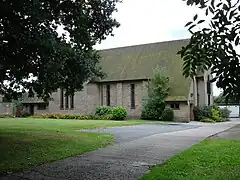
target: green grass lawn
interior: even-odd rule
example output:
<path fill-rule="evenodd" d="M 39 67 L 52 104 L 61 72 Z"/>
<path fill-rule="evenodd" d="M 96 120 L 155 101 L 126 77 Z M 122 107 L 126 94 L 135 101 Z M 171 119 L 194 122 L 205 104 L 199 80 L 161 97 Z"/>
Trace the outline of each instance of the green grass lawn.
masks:
<path fill-rule="evenodd" d="M 0 118 L 0 174 L 10 171 L 18 171 L 40 164 L 68 157 L 74 155 L 97 149 L 98 148 L 103 147 L 112 143 L 113 135 L 109 134 L 97 133 L 77 132 L 73 130 L 91 128 L 97 128 L 111 126 L 119 126 L 145 123 L 142 121 L 126 121 L 94 120 L 65 120 L 43 119 L 34 119 L 30 118 L 22 119 Z"/>
<path fill-rule="evenodd" d="M 207 139 L 193 146 L 180 154 L 169 159 L 164 164 L 153 167 L 151 171 L 142 177 L 141 180 L 240 180 L 240 140 L 233 140 L 211 139 Z"/>

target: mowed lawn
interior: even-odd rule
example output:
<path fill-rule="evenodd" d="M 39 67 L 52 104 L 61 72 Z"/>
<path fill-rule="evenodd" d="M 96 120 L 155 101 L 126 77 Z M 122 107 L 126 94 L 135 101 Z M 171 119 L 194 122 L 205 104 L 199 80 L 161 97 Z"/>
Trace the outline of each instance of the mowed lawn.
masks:
<path fill-rule="evenodd" d="M 187 150 L 176 156 L 167 160 L 164 164 L 153 167 L 151 171 L 142 177 L 141 180 L 240 180 L 240 139 L 231 140 L 215 139 L 207 139 L 193 146 Z"/>
<path fill-rule="evenodd" d="M 0 174 L 8 172 L 18 171 L 40 164 L 64 158 L 89 151 L 95 150 L 98 148 L 111 144 L 114 136 L 110 134 L 97 133 L 77 132 L 73 130 L 76 130 L 90 128 L 98 128 L 110 126 L 120 126 L 145 123 L 142 121 L 121 121 L 99 120 L 71 120 L 39 119 L 25 118 L 27 119 L 0 118 Z"/>

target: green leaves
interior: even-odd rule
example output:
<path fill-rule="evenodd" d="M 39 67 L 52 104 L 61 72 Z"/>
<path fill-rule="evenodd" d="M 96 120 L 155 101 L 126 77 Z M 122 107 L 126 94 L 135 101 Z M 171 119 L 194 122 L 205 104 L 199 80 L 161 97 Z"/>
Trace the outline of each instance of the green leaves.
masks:
<path fill-rule="evenodd" d="M 43 0 L 34 2 L 22 0 L 15 1 L 0 1 L 0 33 L 0 62 L 0 93 L 8 96 L 17 98 L 20 86 L 29 91 L 32 96 L 35 92 L 40 98 L 48 99 L 51 93 L 55 91 L 60 87 L 66 89 L 69 95 L 83 88 L 83 83 L 96 77 L 102 78 L 104 74 L 98 64 L 100 56 L 93 48 L 94 45 L 104 39 L 110 34 L 112 34 L 114 28 L 119 27 L 119 23 L 112 17 L 112 13 L 116 10 L 116 5 L 120 0 L 85 1 L 49 0 Z M 69 42 L 67 42 L 65 36 L 57 34 L 57 27 L 62 24 L 69 35 Z M 29 82 L 25 81 L 31 74 L 36 80 Z M 10 87 L 2 83 L 8 80 Z"/>
<path fill-rule="evenodd" d="M 170 90 L 169 81 L 170 81 L 168 76 L 167 75 L 164 70 L 163 71 L 160 67 L 156 67 L 156 69 L 154 69 L 153 76 L 150 81 L 149 86 L 149 95 L 147 100 L 145 104 L 143 104 L 143 108 L 141 114 L 141 118 L 147 120 L 156 120 L 160 119 L 165 108 L 165 99 L 168 95 Z"/>
<path fill-rule="evenodd" d="M 193 18 L 194 22 L 198 17 L 197 13 Z"/>
<path fill-rule="evenodd" d="M 185 26 L 186 27 L 192 24 L 192 22 L 188 22 Z"/>
<path fill-rule="evenodd" d="M 202 23 L 206 21 L 204 20 L 199 20 L 197 24 L 201 24 Z"/>
<path fill-rule="evenodd" d="M 193 32 L 190 27 L 194 27 L 193 24 L 187 24 L 190 26 L 189 31 L 193 34 L 187 46 L 182 48 L 179 52 L 184 62 L 183 67 L 183 75 L 186 77 L 193 77 L 196 73 L 198 71 L 208 70 L 210 68 L 215 76 L 214 81 L 216 81 L 217 87 L 222 88 L 226 99 L 236 99 L 240 100 L 240 93 L 239 89 L 240 85 L 240 56 L 235 49 L 239 49 L 240 39 L 239 33 L 240 25 L 240 1 L 237 1 L 234 3 L 230 0 L 223 1 L 219 0 L 210 0 L 202 2 L 203 4 L 199 5 L 200 1 L 198 0 L 192 0 L 191 2 L 192 6 L 194 4 L 200 8 L 200 9 L 205 8 L 205 15 L 208 16 L 211 12 L 211 17 L 209 25 L 205 24 L 207 25 L 200 30 L 201 31 Z M 200 24 L 204 22 L 204 20 L 199 20 L 196 24 Z M 197 19 L 196 14 L 193 18 L 195 22 Z"/>
<path fill-rule="evenodd" d="M 239 41 L 240 39 L 238 35 L 235 41 L 235 45 L 238 46 L 239 45 Z"/>
<path fill-rule="evenodd" d="M 190 30 L 196 26 L 194 23 L 193 25 L 189 27 L 189 31 Z"/>

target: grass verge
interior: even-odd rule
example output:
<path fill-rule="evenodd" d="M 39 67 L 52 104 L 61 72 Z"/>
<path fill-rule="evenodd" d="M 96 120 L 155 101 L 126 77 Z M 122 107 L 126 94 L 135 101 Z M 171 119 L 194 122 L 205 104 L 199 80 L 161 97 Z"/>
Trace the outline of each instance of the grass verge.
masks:
<path fill-rule="evenodd" d="M 98 128 L 110 126 L 120 126 L 145 123 L 142 121 L 131 121 L 87 120 L 76 120 L 34 119 L 28 118 L 24 119 L 10 118 L 0 118 L 0 174 L 8 172 L 24 170 L 33 166 L 48 162 L 49 162 L 94 150 L 101 147 L 111 144 L 114 136 L 110 134 L 97 133 L 79 132 L 74 131 L 74 130 L 90 128 Z"/>
<path fill-rule="evenodd" d="M 240 148 L 240 140 L 234 140 L 212 139 L 207 139 L 195 145 L 180 154 L 169 159 L 164 164 L 153 167 L 150 172 L 141 177 L 141 180 L 235 180 L 240 179 L 240 160 L 239 156 Z"/>

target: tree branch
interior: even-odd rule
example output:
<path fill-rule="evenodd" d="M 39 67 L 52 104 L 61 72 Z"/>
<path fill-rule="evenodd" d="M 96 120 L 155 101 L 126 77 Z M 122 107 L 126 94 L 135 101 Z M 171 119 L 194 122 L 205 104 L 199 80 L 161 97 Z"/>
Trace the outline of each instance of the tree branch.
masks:
<path fill-rule="evenodd" d="M 237 0 L 237 1 L 233 7 L 232 5 L 232 8 L 236 7 L 236 6 L 240 1 L 240 0 Z"/>

